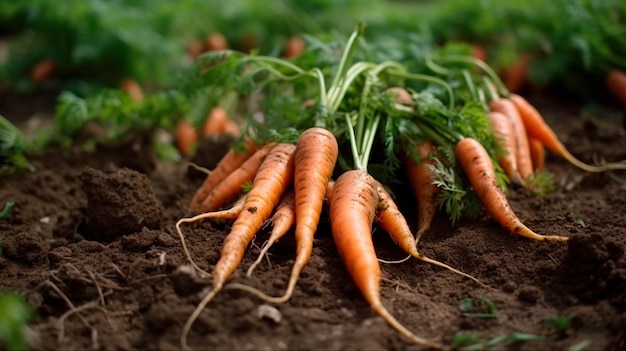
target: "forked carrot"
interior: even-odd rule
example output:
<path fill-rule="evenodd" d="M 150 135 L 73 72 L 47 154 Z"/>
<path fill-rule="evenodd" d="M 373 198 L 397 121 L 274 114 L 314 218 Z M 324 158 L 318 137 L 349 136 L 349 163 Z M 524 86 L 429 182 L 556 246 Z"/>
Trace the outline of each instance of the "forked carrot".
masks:
<path fill-rule="evenodd" d="M 268 219 L 283 194 L 293 182 L 294 168 L 294 158 L 295 144 L 280 143 L 274 147 L 261 166 L 253 182 L 253 187 L 247 195 L 243 209 L 233 224 L 230 232 L 224 240 L 220 258 L 216 264 L 212 273 L 213 281 L 212 287 L 198 305 L 183 327 L 180 340 L 182 349 L 188 350 L 187 337 L 192 325 L 205 307 L 223 287 L 226 281 L 230 278 L 241 262 L 246 249 L 263 223 Z"/>
<path fill-rule="evenodd" d="M 430 159 L 431 153 L 435 151 L 435 145 L 429 140 L 417 145 L 417 153 L 421 160 L 417 163 L 407 155 L 403 158 L 404 169 L 407 176 L 413 193 L 417 202 L 418 216 L 418 226 L 415 235 L 415 245 L 417 245 L 422 235 L 429 230 L 437 210 L 437 197 L 439 193 L 439 188 L 433 182 L 433 176 L 432 167 L 435 163 Z"/>
<path fill-rule="evenodd" d="M 535 172 L 543 170 L 545 163 L 545 150 L 544 146 L 539 139 L 533 137 L 529 137 L 528 140 L 529 142 L 530 154 L 533 166 Z"/>
<path fill-rule="evenodd" d="M 198 139 L 196 131 L 193 125 L 190 120 L 186 119 L 179 123 L 175 130 L 175 140 L 176 146 L 179 151 L 182 155 L 187 156 L 191 154 L 196 143 Z"/>
<path fill-rule="evenodd" d="M 242 194 L 246 183 L 252 182 L 262 163 L 268 154 L 276 144 L 270 143 L 258 150 L 239 167 L 232 172 L 212 189 L 199 207 L 199 212 L 209 212 L 217 210 Z"/>
<path fill-rule="evenodd" d="M 31 68 L 30 75 L 31 80 L 36 82 L 41 81 L 48 78 L 52 75 L 56 68 L 56 64 L 54 60 L 50 58 L 41 61 L 36 64 Z"/>
<path fill-rule="evenodd" d="M 258 150 L 259 146 L 251 138 L 247 138 L 246 141 L 245 151 L 239 152 L 233 148 L 226 153 L 211 173 L 207 177 L 203 183 L 198 189 L 191 200 L 189 208 L 192 211 L 197 212 L 201 204 L 205 199 L 211 190 L 231 173 L 239 167 Z"/>
<path fill-rule="evenodd" d="M 626 162 L 621 162 L 609 163 L 601 165 L 589 165 L 579 160 L 569 152 L 559 139 L 555 133 L 545 121 L 537 109 L 522 96 L 515 94 L 511 94 L 509 99 L 517 109 L 525 126 L 528 136 L 538 139 L 545 147 L 564 159 L 571 164 L 579 168 L 588 172 L 601 172 L 620 169 L 626 169 Z"/>
<path fill-rule="evenodd" d="M 623 70 L 617 69 L 612 69 L 607 75 L 605 81 L 605 85 L 610 94 L 614 96 L 625 108 L 626 106 L 626 74 Z"/>
<path fill-rule="evenodd" d="M 275 211 L 271 218 L 272 230 L 268 239 L 255 261 L 251 264 L 246 273 L 247 276 L 250 277 L 255 268 L 261 261 L 273 244 L 281 238 L 292 228 L 295 223 L 295 195 L 293 189 L 285 193 L 276 207 Z"/>
<path fill-rule="evenodd" d="M 533 171 L 532 162 L 530 156 L 530 151 L 528 143 L 528 137 L 524 122 L 523 121 L 518 110 L 510 99 L 504 98 L 498 98 L 490 103 L 489 110 L 499 112 L 507 116 L 512 121 L 516 145 L 515 152 L 517 168 L 522 181 L 526 180 L 533 175 Z"/>
<path fill-rule="evenodd" d="M 462 272 L 448 265 L 436 260 L 427 257 L 418 252 L 416 247 L 417 241 L 414 237 L 405 218 L 388 192 L 378 181 L 376 185 L 379 201 L 376 213 L 376 222 L 379 227 L 388 233 L 393 239 L 406 253 L 419 260 L 436 265 L 473 280 L 484 286 L 478 279 L 468 274 Z"/>
<path fill-rule="evenodd" d="M 120 82 L 120 88 L 124 91 L 129 94 L 132 99 L 136 102 L 141 102 L 144 98 L 142 89 L 138 82 L 134 79 L 126 77 L 128 78 L 123 78 Z"/>
<path fill-rule="evenodd" d="M 207 136 L 221 133 L 225 132 L 226 123 L 228 120 L 228 115 L 225 109 L 218 106 L 211 110 L 203 124 L 201 131 L 201 136 Z"/>
<path fill-rule="evenodd" d="M 438 349 L 444 349 L 443 345 L 417 336 L 397 321 L 383 305 L 381 300 L 380 285 L 381 272 L 372 241 L 371 232 L 376 210 L 379 202 L 379 197 L 377 189 L 377 181 L 364 170 L 351 170 L 342 174 L 336 181 L 330 204 L 330 218 L 332 234 L 339 254 L 348 272 L 370 306 L 385 322 L 402 335 L 417 344 L 427 347 Z"/>
<path fill-rule="evenodd" d="M 488 117 L 491 123 L 493 133 L 502 152 L 498 157 L 498 161 L 505 173 L 514 184 L 523 184 L 521 176 L 518 170 L 516 156 L 516 141 L 513 124 L 509 118 L 501 112 L 495 111 L 488 112 Z"/>
<path fill-rule="evenodd" d="M 532 239 L 541 241 L 546 240 L 565 241 L 569 239 L 568 237 L 558 236 L 548 236 L 540 235 L 534 232 L 521 222 L 511 208 L 505 195 L 498 185 L 497 180 L 492 162 L 485 148 L 477 140 L 467 137 L 459 141 L 455 147 L 455 153 L 456 157 L 466 174 L 476 194 L 481 201 L 487 213 L 503 227 L 511 233 Z"/>

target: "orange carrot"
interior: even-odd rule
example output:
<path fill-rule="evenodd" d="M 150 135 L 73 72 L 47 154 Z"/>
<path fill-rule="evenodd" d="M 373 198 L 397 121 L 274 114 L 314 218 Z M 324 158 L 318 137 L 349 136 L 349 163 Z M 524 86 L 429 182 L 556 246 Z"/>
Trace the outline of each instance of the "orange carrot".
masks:
<path fill-rule="evenodd" d="M 271 143 L 258 150 L 239 167 L 232 172 L 211 190 L 198 209 L 201 212 L 209 212 L 217 210 L 243 193 L 243 186 L 247 183 L 252 182 L 262 163 L 275 144 Z"/>
<path fill-rule="evenodd" d="M 330 217 L 332 234 L 339 254 L 352 279 L 374 311 L 394 329 L 414 343 L 427 347 L 443 349 L 443 345 L 417 336 L 397 321 L 382 304 L 380 290 L 380 279 L 381 273 L 371 236 L 371 231 L 379 198 L 377 188 L 377 181 L 365 171 L 359 170 L 351 170 L 344 173 L 337 179 L 330 203 Z"/>
<path fill-rule="evenodd" d="M 222 34 L 218 33 L 212 33 L 207 36 L 205 42 L 206 49 L 209 51 L 217 51 L 226 50 L 230 47 L 226 39 Z"/>
<path fill-rule="evenodd" d="M 529 137 L 538 139 L 545 147 L 575 166 L 583 170 L 590 172 L 601 172 L 618 169 L 626 169 L 626 163 L 610 163 L 602 165 L 589 165 L 579 160 L 574 156 L 567 149 L 560 141 L 555 133 L 545 121 L 537 109 L 524 98 L 516 94 L 511 94 L 509 98 L 518 111 Z"/>
<path fill-rule="evenodd" d="M 175 131 L 175 139 L 176 145 L 179 151 L 182 155 L 187 156 L 191 154 L 195 145 L 197 141 L 197 134 L 195 129 L 190 120 L 186 119 L 180 122 Z"/>
<path fill-rule="evenodd" d="M 471 56 L 484 62 L 486 62 L 488 58 L 487 56 L 487 52 L 484 46 L 480 44 L 474 43 L 471 47 L 471 51 L 470 56 Z"/>
<path fill-rule="evenodd" d="M 239 152 L 234 149 L 229 150 L 220 161 L 213 171 L 209 174 L 203 183 L 198 189 L 194 195 L 190 203 L 189 209 L 194 212 L 198 212 L 199 207 L 211 190 L 232 172 L 238 168 L 260 148 L 251 138 L 247 138 L 246 141 L 245 151 Z"/>
<path fill-rule="evenodd" d="M 261 261 L 273 244 L 281 238 L 292 228 L 295 223 L 295 195 L 293 189 L 286 192 L 282 197 L 276 208 L 276 209 L 271 219 L 272 229 L 270 236 L 253 264 L 249 268 L 245 274 L 250 277 L 255 268 Z"/>
<path fill-rule="evenodd" d="M 379 200 L 378 208 L 376 212 L 377 223 L 380 228 L 387 232 L 400 247 L 408 254 L 416 259 L 442 267 L 455 273 L 471 279 L 483 285 L 479 280 L 448 265 L 436 260 L 427 257 L 418 252 L 416 247 L 417 241 L 414 237 L 404 216 L 400 211 L 387 190 L 377 181 L 377 189 Z"/>
<path fill-rule="evenodd" d="M 240 133 L 240 129 L 238 124 L 232 120 L 230 119 L 228 119 L 225 124 L 224 129 L 224 133 L 231 134 L 235 136 L 238 136 Z"/>
<path fill-rule="evenodd" d="M 386 93 L 391 95 L 391 96 L 395 97 L 396 102 L 397 102 L 404 105 L 411 106 L 415 106 L 415 101 L 412 95 L 405 89 L 401 87 L 391 87 L 385 90 Z"/>
<path fill-rule="evenodd" d="M 431 168 L 435 163 L 430 159 L 431 153 L 435 151 L 435 145 L 428 140 L 416 146 L 420 160 L 417 164 L 408 156 L 403 157 L 404 170 L 409 179 L 409 182 L 417 202 L 418 214 L 418 227 L 415 236 L 416 245 L 423 234 L 429 230 L 437 210 L 437 197 L 439 193 L 439 189 L 436 185 L 432 183 L 433 177 L 433 173 Z"/>
<path fill-rule="evenodd" d="M 515 93 L 521 91 L 525 87 L 528 82 L 528 71 L 530 67 L 531 63 L 531 55 L 528 53 L 521 53 L 511 66 L 504 69 L 501 74 L 503 82 L 507 89 L 511 92 Z"/>
<path fill-rule="evenodd" d="M 514 133 L 514 126 L 509 117 L 498 111 L 488 111 L 488 117 L 491 123 L 493 133 L 501 150 L 502 154 L 499 155 L 498 161 L 504 170 L 505 173 L 513 183 L 519 184 L 523 184 L 521 176 L 518 170 L 516 156 L 516 149 L 517 145 Z"/>
<path fill-rule="evenodd" d="M 536 172 L 542 170 L 545 164 L 545 149 L 543 145 L 539 139 L 532 137 L 527 138 L 529 142 L 530 154 L 534 171 Z"/>
<path fill-rule="evenodd" d="M 528 143 L 528 138 L 524 122 L 523 121 L 518 110 L 511 100 L 506 98 L 498 98 L 490 103 L 489 107 L 490 111 L 500 112 L 508 117 L 513 125 L 513 129 L 516 145 L 515 152 L 517 168 L 522 181 L 526 180 L 533 175 L 532 161 L 530 157 L 530 151 Z"/>
<path fill-rule="evenodd" d="M 41 81 L 48 78 L 53 74 L 56 67 L 56 64 L 54 60 L 50 58 L 43 60 L 39 62 L 34 66 L 32 68 L 30 72 L 30 79 L 36 82 Z"/>
<path fill-rule="evenodd" d="M 612 69 L 607 75 L 605 81 L 605 85 L 610 94 L 611 94 L 626 108 L 626 74 L 623 70 L 617 69 Z"/>
<path fill-rule="evenodd" d="M 203 41 L 195 39 L 188 43 L 187 48 L 187 53 L 190 58 L 194 59 L 201 55 L 203 53 L 204 49 L 204 45 Z"/>
<path fill-rule="evenodd" d="M 286 41 L 285 46 L 283 50 L 283 57 L 289 59 L 294 58 L 300 55 L 305 51 L 306 45 L 305 41 L 299 36 L 292 36 Z"/>
<path fill-rule="evenodd" d="M 468 137 L 467 137 L 457 143 L 455 147 L 455 153 L 456 157 L 466 174 L 476 194 L 481 201 L 487 213 L 503 227 L 511 233 L 536 240 L 548 240 L 565 241 L 569 239 L 568 237 L 558 236 L 546 236 L 537 234 L 522 223 L 511 208 L 505 195 L 498 185 L 492 162 L 485 148 L 476 140 Z"/>
<path fill-rule="evenodd" d="M 292 183 L 294 174 L 294 158 L 295 144 L 280 143 L 274 147 L 261 166 L 253 182 L 253 187 L 247 195 L 242 211 L 231 227 L 231 231 L 224 240 L 220 258 L 216 264 L 212 274 L 213 281 L 212 288 L 205 296 L 184 325 L 180 340 L 182 349 L 188 350 L 187 337 L 193 323 L 205 307 L 222 288 L 226 281 L 230 278 L 241 262 L 246 249 L 263 223 L 268 219 L 283 194 Z"/>
<path fill-rule="evenodd" d="M 144 95 L 143 97 L 143 92 L 141 87 L 137 81 L 131 78 L 123 78 L 120 82 L 120 88 L 124 91 L 128 93 L 135 102 L 139 102 L 143 101 Z"/>
<path fill-rule="evenodd" d="M 207 136 L 222 133 L 225 131 L 226 122 L 229 120 L 226 110 L 219 106 L 212 109 L 204 122 L 201 132 L 201 136 Z"/>

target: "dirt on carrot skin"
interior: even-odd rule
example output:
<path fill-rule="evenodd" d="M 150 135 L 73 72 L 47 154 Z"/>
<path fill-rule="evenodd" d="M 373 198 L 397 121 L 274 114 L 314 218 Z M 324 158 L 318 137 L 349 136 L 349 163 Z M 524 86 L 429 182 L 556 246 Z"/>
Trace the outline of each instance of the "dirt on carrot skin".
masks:
<path fill-rule="evenodd" d="M 0 208 L 7 200 L 16 203 L 7 218 L 0 219 L 0 291 L 14 290 L 23 293 L 38 312 L 31 326 L 36 337 L 34 350 L 89 350 L 178 350 L 181 328 L 201 297 L 197 294 L 207 280 L 201 277 L 186 277 L 186 260 L 173 225 L 185 214 L 190 199 L 204 177 L 188 168 L 186 161 L 172 165 L 138 160 L 153 160 L 141 134 L 129 136 L 124 147 L 101 147 L 95 153 L 51 148 L 33 161 L 38 171 L 0 176 Z M 515 332 L 545 335 L 550 339 L 497 348 L 520 350 L 562 350 L 586 340 L 591 343 L 586 350 L 618 350 L 626 348 L 626 254 L 626 188 L 605 174 L 586 174 L 549 154 L 546 168 L 555 175 L 558 191 L 545 197 L 532 196 L 517 188 L 510 192 L 510 202 L 522 221 L 538 233 L 573 237 L 568 243 L 538 242 L 505 233 L 494 221 L 484 218 L 465 220 L 453 229 L 440 214 L 420 242 L 421 252 L 469 273 L 493 288 L 483 287 L 451 272 L 415 260 L 383 266 L 383 301 L 393 314 L 415 334 L 450 344 L 456 333 L 473 334 L 485 340 Z M 332 241 L 326 213 L 315 240 L 313 256 L 304 271 L 291 301 L 277 307 L 280 318 L 267 313 L 263 303 L 243 292 L 224 290 L 203 312 L 189 335 L 189 345 L 198 350 L 417 350 L 371 312 L 343 268 Z M 626 159 L 626 140 L 620 121 L 605 122 L 598 118 L 582 121 L 575 106 L 534 100 L 572 152 L 588 163 L 601 156 L 608 160 Z M 232 280 L 254 285 L 273 295 L 283 294 L 295 254 L 295 243 L 289 234 L 271 249 L 269 258 L 259 265 L 251 278 L 245 278 L 245 270 L 253 262 L 269 232 L 268 227 L 259 234 Z M 217 259 L 230 222 L 206 222 L 182 226 L 189 248 L 197 264 L 210 272 Z M 193 161 L 210 168 L 233 140 L 201 142 L 201 157 Z M 491 299 L 499 313 L 493 318 L 465 317 L 458 304 L 465 298 L 473 298 L 476 312 L 487 311 L 478 297 Z M 375 230 L 374 237 L 380 259 L 401 259 L 404 255 L 383 231 Z M 106 240 L 88 235 L 94 207 L 98 206 L 97 225 L 108 227 Z M 544 320 L 552 316 L 570 316 L 571 326 L 560 332 Z M 115 194 L 121 196 L 111 209 L 89 202 Z M 406 214 L 415 213 L 411 199 L 398 202 Z M 138 216 L 129 222 L 121 220 L 120 211 Z M 408 217 L 410 225 L 416 226 L 416 216 Z"/>

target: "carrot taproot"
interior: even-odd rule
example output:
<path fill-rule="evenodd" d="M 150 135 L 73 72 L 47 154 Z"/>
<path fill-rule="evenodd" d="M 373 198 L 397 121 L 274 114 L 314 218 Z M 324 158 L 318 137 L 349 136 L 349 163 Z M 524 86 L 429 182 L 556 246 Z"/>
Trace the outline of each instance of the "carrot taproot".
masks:
<path fill-rule="evenodd" d="M 434 162 L 430 159 L 431 153 L 435 151 L 435 146 L 429 139 L 417 145 L 417 153 L 421 160 L 417 163 L 406 154 L 403 158 L 403 167 L 407 176 L 414 195 L 417 202 L 418 216 L 418 226 L 415 235 L 416 246 L 423 234 L 429 230 L 437 210 L 437 197 L 439 193 L 439 188 L 432 182 L 433 178 L 433 173 L 432 169 Z"/>
<path fill-rule="evenodd" d="M 201 131 L 201 136 L 207 136 L 221 133 L 225 132 L 225 126 L 228 119 L 228 114 L 224 108 L 218 106 L 212 109 L 209 113 L 203 124 Z"/>
<path fill-rule="evenodd" d="M 443 350 L 443 345 L 417 336 L 400 323 L 382 304 L 380 288 L 381 272 L 372 240 L 371 233 L 376 211 L 379 201 L 379 195 L 376 187 L 378 182 L 364 170 L 351 170 L 342 174 L 336 181 L 330 204 L 330 215 L 331 229 L 336 248 L 348 272 L 366 300 L 374 311 L 389 325 L 406 338 L 419 345 Z"/>
<path fill-rule="evenodd" d="M 212 287 L 206 294 L 188 319 L 183 328 L 180 339 L 182 349 L 188 350 L 187 337 L 192 325 L 205 307 L 223 287 L 226 282 L 232 275 L 241 262 L 246 249 L 263 223 L 268 219 L 283 194 L 293 182 L 294 170 L 294 157 L 295 145 L 286 143 L 279 143 L 270 152 L 261 166 L 253 182 L 253 187 L 247 195 L 243 209 L 233 224 L 230 232 L 223 241 L 220 258 L 216 264 L 212 273 Z"/>
<path fill-rule="evenodd" d="M 615 97 L 625 108 L 626 106 L 626 74 L 623 70 L 617 69 L 612 69 L 607 73 L 605 80 L 605 85 L 609 93 Z"/>
<path fill-rule="evenodd" d="M 197 212 L 199 207 L 213 188 L 231 173 L 238 168 L 258 150 L 259 146 L 251 138 L 247 138 L 245 149 L 240 152 L 234 148 L 228 151 L 222 158 L 215 168 L 205 179 L 202 185 L 198 188 L 191 201 L 189 207 L 190 211 Z"/>
<path fill-rule="evenodd" d="M 127 77 L 121 80 L 119 84 L 120 88 L 124 91 L 136 102 L 142 102 L 144 98 L 143 91 L 141 87 L 138 82 L 134 79 Z"/>
<path fill-rule="evenodd" d="M 418 251 L 416 247 L 417 243 L 404 216 L 400 211 L 395 202 L 387 190 L 377 181 L 376 188 L 378 193 L 379 201 L 376 212 L 376 222 L 378 226 L 389 234 L 392 238 L 400 247 L 406 253 L 415 258 L 424 262 L 436 265 L 473 280 L 484 286 L 484 284 L 474 277 L 439 261 L 430 258 L 425 256 Z"/>
<path fill-rule="evenodd" d="M 56 62 L 52 58 L 48 58 L 38 62 L 31 68 L 30 75 L 31 80 L 38 82 L 48 78 L 53 74 L 56 68 Z"/>
<path fill-rule="evenodd" d="M 187 156 L 191 154 L 196 143 L 198 139 L 196 131 L 193 125 L 190 120 L 186 119 L 179 123 L 175 130 L 175 140 L 176 146 L 179 151 L 182 155 Z"/>
<path fill-rule="evenodd" d="M 284 194 L 276 207 L 275 211 L 271 218 L 272 230 L 267 241 L 261 250 L 256 260 L 251 264 L 246 273 L 247 276 L 250 277 L 255 268 L 261 261 L 273 244 L 281 238 L 292 228 L 295 223 L 295 195 L 293 189 L 291 189 Z"/>
<path fill-rule="evenodd" d="M 228 175 L 209 192 L 207 196 L 203 201 L 198 209 L 201 212 L 209 212 L 217 210 L 243 193 L 245 184 L 253 181 L 263 161 L 276 144 L 270 143 L 258 150 L 239 167 Z"/>
<path fill-rule="evenodd" d="M 303 38 L 299 36 L 295 35 L 288 38 L 283 49 L 283 57 L 289 59 L 294 58 L 300 55 L 304 52 L 306 48 L 306 44 Z"/>
<path fill-rule="evenodd" d="M 524 122 L 523 121 L 518 110 L 512 101 L 507 98 L 498 98 L 489 103 L 489 110 L 502 113 L 509 118 L 513 126 L 514 139 L 516 144 L 515 153 L 517 168 L 522 181 L 526 180 L 533 175 L 532 161 L 530 157 L 530 151 L 528 143 L 528 137 Z"/>
<path fill-rule="evenodd" d="M 529 137 L 528 140 L 529 142 L 530 154 L 533 166 L 535 172 L 543 170 L 545 163 L 545 150 L 544 146 L 539 139 L 533 137 Z"/>
<path fill-rule="evenodd" d="M 226 39 L 221 33 L 214 33 L 208 34 L 205 40 L 205 46 L 208 51 L 219 51 L 228 49 L 229 47 L 228 41 Z"/>
<path fill-rule="evenodd" d="M 516 93 L 521 91 L 528 84 L 528 72 L 532 61 L 532 57 L 527 51 L 519 54 L 515 61 L 512 64 L 501 71 L 502 81 L 509 92 Z"/>
<path fill-rule="evenodd" d="M 455 145 L 455 156 L 466 174 L 476 194 L 482 203 L 487 213 L 505 229 L 514 234 L 541 241 L 546 240 L 565 241 L 569 239 L 568 237 L 554 235 L 550 236 L 537 234 L 523 224 L 511 208 L 506 196 L 498 184 L 492 161 L 483 145 L 475 139 L 466 136 Z"/>
<path fill-rule="evenodd" d="M 498 161 L 505 173 L 513 183 L 521 185 L 523 182 L 517 166 L 516 153 L 516 139 L 514 133 L 514 126 L 509 117 L 498 111 L 488 111 L 488 117 L 491 123 L 492 130 L 501 152 L 498 156 Z M 529 148 L 529 154 L 532 156 L 531 150 Z"/>
<path fill-rule="evenodd" d="M 513 103 L 519 114 L 529 137 L 538 139 L 545 147 L 564 159 L 571 164 L 579 168 L 588 172 L 601 172 L 619 169 L 626 169 L 626 162 L 617 162 L 600 165 L 590 165 L 581 161 L 571 154 L 555 133 L 546 122 L 538 110 L 533 105 L 520 95 L 515 94 L 511 94 L 508 99 Z"/>

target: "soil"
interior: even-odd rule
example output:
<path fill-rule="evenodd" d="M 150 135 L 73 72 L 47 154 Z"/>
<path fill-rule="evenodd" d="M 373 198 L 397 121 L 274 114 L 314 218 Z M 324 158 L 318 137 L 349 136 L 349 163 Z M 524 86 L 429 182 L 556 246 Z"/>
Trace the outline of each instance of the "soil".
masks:
<path fill-rule="evenodd" d="M 53 148 L 31 158 L 38 171 L 17 173 L 0 177 L 0 206 L 10 200 L 16 203 L 8 217 L 0 220 L 0 289 L 21 292 L 38 312 L 30 327 L 35 350 L 177 350 L 183 326 L 201 298 L 201 291 L 210 284 L 207 279 L 193 276 L 174 227 L 177 220 L 187 215 L 187 204 L 204 177 L 185 163 L 165 164 L 155 159 L 144 134 L 135 132 L 120 145 L 103 145 L 87 153 L 78 146 L 68 150 Z M 574 345 L 586 350 L 626 350 L 626 186 L 607 174 L 584 173 L 549 153 L 546 169 L 554 175 L 558 190 L 546 196 L 536 196 L 516 187 L 510 191 L 510 204 L 522 220 L 538 233 L 571 236 L 568 242 L 539 242 L 509 234 L 489 218 L 462 221 L 453 227 L 440 215 L 421 242 L 422 253 L 447 263 L 481 280 L 487 287 L 443 269 L 414 260 L 382 266 L 382 302 L 409 329 L 420 336 L 450 344 L 457 333 L 472 334 L 484 340 L 509 336 L 542 335 L 545 341 L 499 342 L 494 349 L 519 350 L 565 350 Z M 371 311 L 345 270 L 334 247 L 326 215 L 315 238 L 314 254 L 303 272 L 292 300 L 284 304 L 271 306 L 236 289 L 223 291 L 203 310 L 189 334 L 188 343 L 194 350 L 420 350 L 395 332 Z M 626 137 L 621 122 L 587 114 L 584 119 L 578 106 L 535 97 L 537 105 L 574 155 L 585 161 L 626 159 Z M 249 284 L 277 296 L 283 292 L 295 253 L 294 238 L 288 237 L 277 243 L 249 279 L 244 271 L 253 262 L 268 234 L 266 229 L 260 232 L 231 281 Z M 182 226 L 191 255 L 200 267 L 210 272 L 219 257 L 222 241 L 228 232 L 230 221 L 206 221 Z M 193 161 L 210 169 L 229 146 L 228 138 L 204 139 L 200 156 Z M 373 236 L 380 259 L 399 259 L 405 257 L 386 234 L 378 229 Z M 410 200 L 401 202 L 410 224 L 415 227 L 415 205 Z M 485 318 L 465 313 L 468 300 L 473 302 L 473 313 L 488 313 L 490 300 L 498 311 Z M 545 320 L 569 316 L 571 324 L 561 329 Z"/>

